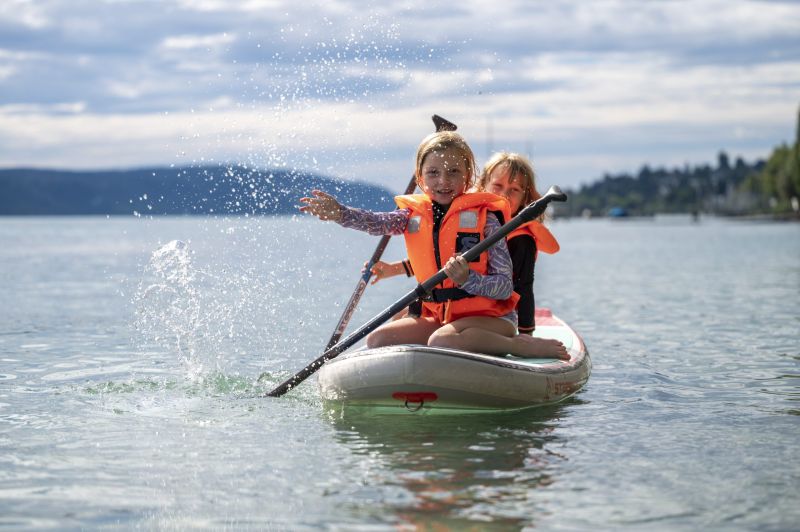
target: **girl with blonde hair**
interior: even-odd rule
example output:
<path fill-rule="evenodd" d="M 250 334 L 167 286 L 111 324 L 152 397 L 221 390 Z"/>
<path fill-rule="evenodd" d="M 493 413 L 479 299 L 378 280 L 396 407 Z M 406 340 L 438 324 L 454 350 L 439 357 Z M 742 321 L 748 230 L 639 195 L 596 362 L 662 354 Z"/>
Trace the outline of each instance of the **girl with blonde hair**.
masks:
<path fill-rule="evenodd" d="M 485 192 L 467 192 L 473 185 L 475 166 L 473 151 L 459 134 L 448 131 L 431 134 L 423 140 L 417 151 L 415 172 L 418 184 L 423 193 L 395 197 L 398 209 L 392 212 L 378 213 L 340 205 L 334 197 L 316 189 L 310 197 L 301 198 L 303 212 L 375 235 L 404 234 L 411 268 L 420 283 L 443 268 L 448 277 L 423 303 L 422 316 L 406 316 L 381 326 L 367 337 L 367 346 L 375 347 L 405 343 L 420 344 L 494 354 L 513 354 L 525 357 L 547 356 L 568 359 L 567 351 L 560 342 L 522 337 L 516 334 L 517 317 L 516 306 L 519 296 L 513 291 L 512 264 L 505 240 L 501 240 L 479 256 L 476 261 L 469 263 L 460 255 L 474 244 L 496 232 L 501 225 L 498 214 L 507 222 L 509 218 L 508 202 L 497 195 Z"/>

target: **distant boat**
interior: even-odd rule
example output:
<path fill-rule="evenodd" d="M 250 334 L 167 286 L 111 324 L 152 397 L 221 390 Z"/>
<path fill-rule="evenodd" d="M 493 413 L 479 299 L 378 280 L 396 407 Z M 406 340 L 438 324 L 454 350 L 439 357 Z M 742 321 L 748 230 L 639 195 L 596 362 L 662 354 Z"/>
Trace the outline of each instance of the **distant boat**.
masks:
<path fill-rule="evenodd" d="M 610 209 L 607 213 L 608 217 L 615 218 L 620 218 L 630 216 L 626 208 L 620 207 L 614 207 Z"/>

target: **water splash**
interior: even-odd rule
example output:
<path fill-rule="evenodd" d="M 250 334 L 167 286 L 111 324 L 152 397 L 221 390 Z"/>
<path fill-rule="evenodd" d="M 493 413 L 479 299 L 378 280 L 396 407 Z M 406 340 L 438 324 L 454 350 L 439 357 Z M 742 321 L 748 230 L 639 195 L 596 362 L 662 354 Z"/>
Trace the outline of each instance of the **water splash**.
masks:
<path fill-rule="evenodd" d="M 264 371 L 263 364 L 278 365 L 299 352 L 304 353 L 308 350 L 306 343 L 316 341 L 305 334 L 287 335 L 275 332 L 318 322 L 329 309 L 310 305 L 305 295 L 309 290 L 309 272 L 311 252 L 289 251 L 296 243 L 283 241 L 277 228 L 283 225 L 271 219 L 251 219 L 225 220 L 203 219 L 195 229 L 200 231 L 195 245 L 175 239 L 154 250 L 144 268 L 133 302 L 136 314 L 134 324 L 141 341 L 140 351 L 159 358 L 157 364 L 162 364 L 165 351 L 171 361 L 178 361 L 185 369 L 189 379 L 210 385 L 218 375 L 234 376 L 239 374 L 256 376 Z"/>
<path fill-rule="evenodd" d="M 154 251 L 145 270 L 146 279 L 141 284 L 136 298 L 137 308 L 136 328 L 149 340 L 160 343 L 166 340 L 186 367 L 190 378 L 195 381 L 202 380 L 204 374 L 208 372 L 208 363 L 201 354 L 199 347 L 202 326 L 201 311 L 201 294 L 198 284 L 198 277 L 203 273 L 192 266 L 192 254 L 188 244 L 179 240 L 173 240 Z"/>

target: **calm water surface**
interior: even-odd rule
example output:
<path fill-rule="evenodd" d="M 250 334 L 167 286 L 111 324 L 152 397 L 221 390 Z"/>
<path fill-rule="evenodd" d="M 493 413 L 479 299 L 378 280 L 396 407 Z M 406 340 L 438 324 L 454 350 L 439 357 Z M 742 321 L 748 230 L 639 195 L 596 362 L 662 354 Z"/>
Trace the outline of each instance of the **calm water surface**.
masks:
<path fill-rule="evenodd" d="M 557 406 L 513 414 L 440 417 L 380 417 L 323 406 L 313 379 L 279 400 L 259 396 L 320 354 L 377 239 L 312 220 L 286 217 L 238 219 L 182 218 L 1 218 L 0 232 L 0 526 L 11 529 L 80 528 L 331 530 L 371 530 L 428 528 L 490 530 L 797 530 L 800 518 L 800 225 L 664 218 L 623 221 L 556 221 L 552 226 L 563 252 L 543 258 L 537 271 L 537 301 L 568 321 L 585 337 L 595 369 L 585 390 Z M 410 281 L 395 279 L 370 287 L 351 325 L 359 325 L 406 293 Z M 387 257 L 400 258 L 403 243 L 393 241 Z"/>

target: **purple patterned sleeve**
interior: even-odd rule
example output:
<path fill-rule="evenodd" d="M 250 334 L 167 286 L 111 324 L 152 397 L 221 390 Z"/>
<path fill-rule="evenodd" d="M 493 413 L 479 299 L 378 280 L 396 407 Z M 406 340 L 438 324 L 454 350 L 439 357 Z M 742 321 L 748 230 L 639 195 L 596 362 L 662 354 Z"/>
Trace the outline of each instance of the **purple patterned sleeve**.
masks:
<path fill-rule="evenodd" d="M 505 238 L 488 249 L 488 256 L 487 275 L 481 275 L 474 271 L 470 271 L 468 280 L 459 287 L 472 294 L 500 300 L 508 299 L 513 291 L 513 283 L 512 278 L 513 266 Z M 500 223 L 493 213 L 488 213 L 484 233 L 484 238 L 491 236 L 500 228 Z"/>
<path fill-rule="evenodd" d="M 366 232 L 372 235 L 398 235 L 404 232 L 409 219 L 410 209 L 400 209 L 389 212 L 376 212 L 349 207 L 341 205 L 341 210 L 342 216 L 339 224 L 346 228 L 350 228 Z"/>

